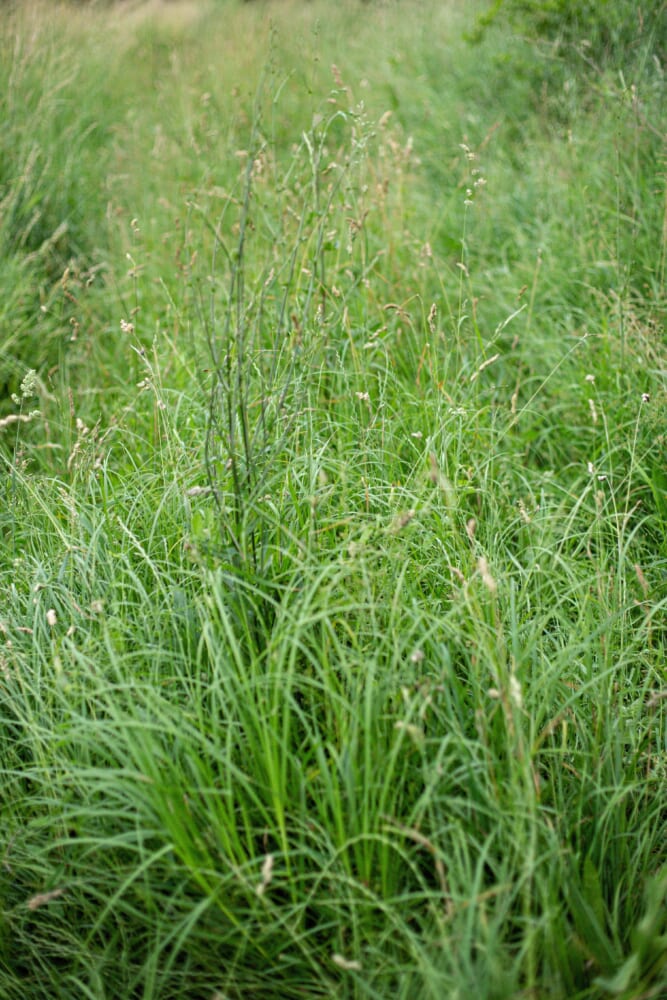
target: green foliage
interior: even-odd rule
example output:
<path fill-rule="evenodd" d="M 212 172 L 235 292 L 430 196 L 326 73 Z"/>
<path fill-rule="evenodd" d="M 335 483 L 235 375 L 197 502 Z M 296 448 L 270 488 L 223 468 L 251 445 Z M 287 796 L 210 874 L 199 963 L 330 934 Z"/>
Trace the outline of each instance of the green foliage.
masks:
<path fill-rule="evenodd" d="M 102 248 L 107 238 L 106 214 L 101 200 L 108 169 L 110 132 L 114 118 L 122 110 L 111 88 L 107 68 L 94 75 L 96 49 L 91 46 L 89 74 L 70 58 L 64 26 L 48 12 L 28 11 L 3 11 L 0 44 L 0 268 L 7 293 L 0 307 L 0 387 L 14 392 L 26 367 L 32 366 L 48 372 L 72 353 L 70 346 L 87 318 L 77 306 L 78 288 L 89 288 L 99 282 L 108 262 Z M 40 15 L 45 25 L 41 31 L 36 24 Z"/>
<path fill-rule="evenodd" d="M 19 9 L 0 25 L 6 83 L 0 266 L 2 340 L 9 389 L 0 422 L 0 801 L 0 996 L 13 1000 L 325 997 L 630 1000 L 665 996 L 665 673 L 667 582 L 664 99 L 661 65 L 648 57 L 640 80 L 633 51 L 617 74 L 569 68 L 559 77 L 509 76 L 500 56 L 516 43 L 500 24 L 473 50 L 457 41 L 468 15 L 436 2 L 408 18 L 403 6 L 322 3 L 281 6 L 231 4 Z"/>
<path fill-rule="evenodd" d="M 479 40 L 486 29 L 497 20 L 506 19 L 515 29 L 530 39 L 554 44 L 564 51 L 567 58 L 579 55 L 587 63 L 599 66 L 611 63 L 619 63 L 626 66 L 640 54 L 644 59 L 647 46 L 662 63 L 667 49 L 666 9 L 664 2 L 641 4 L 627 0 L 527 0 L 495 0 L 491 7 L 478 17 L 476 30 L 471 37 Z"/>

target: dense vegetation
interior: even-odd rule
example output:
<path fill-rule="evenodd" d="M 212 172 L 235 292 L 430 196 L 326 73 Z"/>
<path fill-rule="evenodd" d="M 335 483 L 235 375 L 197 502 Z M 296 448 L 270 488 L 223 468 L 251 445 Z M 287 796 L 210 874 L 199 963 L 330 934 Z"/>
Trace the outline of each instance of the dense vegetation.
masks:
<path fill-rule="evenodd" d="M 628 43 L 596 59 L 571 30 L 566 48 L 546 24 L 496 17 L 479 33 L 488 4 L 183 3 L 80 7 L 12 5 L 0 13 L 0 455 L 0 996 L 9 1000 L 293 998 L 656 998 L 667 993 L 667 669 L 667 452 L 665 432 L 667 210 L 664 53 L 649 21 L 628 21 Z"/>

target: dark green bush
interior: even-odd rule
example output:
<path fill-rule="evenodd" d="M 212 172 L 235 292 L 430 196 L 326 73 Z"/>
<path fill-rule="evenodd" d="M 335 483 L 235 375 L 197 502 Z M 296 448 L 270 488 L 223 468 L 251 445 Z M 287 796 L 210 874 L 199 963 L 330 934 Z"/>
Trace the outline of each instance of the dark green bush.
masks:
<path fill-rule="evenodd" d="M 651 52 L 663 63 L 667 44 L 667 6 L 664 2 L 638 3 L 633 0 L 496 0 L 478 20 L 475 37 L 479 38 L 491 24 L 498 20 L 509 22 L 516 31 L 535 41 L 545 41 L 557 46 L 564 54 L 583 56 L 594 65 L 604 65 L 621 58 L 625 64 L 636 53 Z"/>

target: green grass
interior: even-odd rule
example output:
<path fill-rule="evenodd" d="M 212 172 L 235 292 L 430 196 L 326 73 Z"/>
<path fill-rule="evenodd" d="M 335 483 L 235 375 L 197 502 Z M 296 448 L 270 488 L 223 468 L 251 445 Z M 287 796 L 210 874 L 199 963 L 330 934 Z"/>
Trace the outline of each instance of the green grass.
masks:
<path fill-rule="evenodd" d="M 471 47 L 475 10 L 466 4 L 237 4 L 233 2 L 116 7 L 21 7 L 0 13 L 0 458 L 3 470 L 0 530 L 0 995 L 8 1000 L 162 1000 L 248 997 L 658 999 L 667 991 L 666 730 L 667 523 L 664 68 L 648 44 L 629 47 L 624 65 L 600 68 L 527 45 L 497 22 Z"/>

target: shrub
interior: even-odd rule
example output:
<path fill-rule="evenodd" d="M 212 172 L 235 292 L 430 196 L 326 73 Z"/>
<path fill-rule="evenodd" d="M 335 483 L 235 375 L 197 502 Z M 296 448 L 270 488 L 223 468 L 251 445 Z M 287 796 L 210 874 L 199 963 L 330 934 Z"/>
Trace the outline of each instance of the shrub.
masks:
<path fill-rule="evenodd" d="M 495 0 L 488 10 L 479 17 L 474 38 L 478 39 L 492 23 L 499 19 L 507 20 L 515 29 L 534 41 L 545 41 L 553 44 L 566 54 L 577 53 L 584 55 L 588 61 L 598 65 L 613 62 L 621 55 L 625 62 L 632 51 L 644 51 L 646 44 L 661 62 L 664 58 L 667 36 L 666 3 L 639 5 L 631 0 L 538 0 Z"/>

